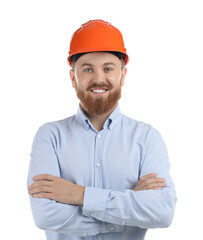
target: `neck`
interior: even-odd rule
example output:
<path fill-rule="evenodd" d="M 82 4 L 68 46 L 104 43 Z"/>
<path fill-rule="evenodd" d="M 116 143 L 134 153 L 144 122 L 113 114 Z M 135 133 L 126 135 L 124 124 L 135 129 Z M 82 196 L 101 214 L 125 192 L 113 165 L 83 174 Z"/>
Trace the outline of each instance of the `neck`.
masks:
<path fill-rule="evenodd" d="M 110 111 L 104 114 L 96 115 L 96 114 L 94 115 L 89 113 L 85 111 L 83 107 L 81 106 L 86 115 L 92 124 L 98 132 L 102 130 L 103 128 L 103 126 L 105 122 L 109 116 L 114 110 L 116 108 L 117 104 L 116 105 L 111 111 Z"/>

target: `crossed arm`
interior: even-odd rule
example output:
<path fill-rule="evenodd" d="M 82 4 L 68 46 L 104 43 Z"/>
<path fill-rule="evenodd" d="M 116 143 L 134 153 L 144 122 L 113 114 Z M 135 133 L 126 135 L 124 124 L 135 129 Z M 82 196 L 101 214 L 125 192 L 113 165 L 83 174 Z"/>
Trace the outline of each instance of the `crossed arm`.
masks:
<path fill-rule="evenodd" d="M 39 228 L 82 237 L 84 232 L 87 232 L 88 236 L 92 236 L 101 233 L 108 233 L 110 224 L 115 224 L 117 232 L 123 231 L 123 223 L 128 226 L 134 226 L 142 228 L 147 228 L 164 227 L 169 226 L 172 220 L 176 199 L 174 187 L 169 171 L 170 165 L 167 158 L 165 147 L 159 135 L 154 135 L 145 153 L 145 157 L 140 166 L 141 167 L 140 178 L 136 185 L 133 189 L 127 189 L 123 192 L 78 185 L 61 178 L 57 158 L 50 139 L 46 125 L 37 132 L 33 142 L 29 172 L 28 177 L 28 190 L 30 197 L 32 213 L 36 224 Z M 152 154 L 151 148 L 155 149 Z"/>
<path fill-rule="evenodd" d="M 58 202 L 64 203 L 66 204 L 82 206 L 83 204 L 85 188 L 86 187 L 75 184 L 74 184 L 62 178 L 47 174 L 39 174 L 32 178 L 32 180 L 36 182 L 31 184 L 28 188 L 28 190 L 29 194 L 33 196 L 35 198 L 45 198 L 57 201 Z M 146 175 L 141 178 L 140 179 L 136 185 L 133 190 L 135 191 L 148 190 L 158 190 L 166 186 L 165 179 L 163 178 L 156 177 L 157 175 L 156 173 L 152 173 Z"/>

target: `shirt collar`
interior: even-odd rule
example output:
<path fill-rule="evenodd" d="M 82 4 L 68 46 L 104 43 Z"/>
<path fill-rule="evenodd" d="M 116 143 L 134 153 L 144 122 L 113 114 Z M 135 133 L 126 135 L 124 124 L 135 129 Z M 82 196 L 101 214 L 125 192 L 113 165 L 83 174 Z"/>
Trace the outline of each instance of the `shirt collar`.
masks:
<path fill-rule="evenodd" d="M 109 116 L 105 122 L 104 124 L 104 128 L 106 127 L 110 130 L 119 122 L 122 116 L 120 109 L 118 104 L 115 109 L 113 111 Z M 82 108 L 79 103 L 79 106 L 76 114 L 76 118 L 81 125 L 86 129 L 88 130 L 92 125 L 90 121 L 86 115 L 85 114 Z"/>
<path fill-rule="evenodd" d="M 89 120 L 82 109 L 80 105 L 80 103 L 76 114 L 76 118 L 78 121 L 84 128 L 89 129 L 90 125 L 90 121 Z"/>
<path fill-rule="evenodd" d="M 122 115 L 119 105 L 117 105 L 115 109 L 113 111 L 109 116 L 104 125 L 107 123 L 108 120 L 109 122 L 108 128 L 111 130 L 115 125 L 116 127 L 116 125 L 121 119 Z"/>

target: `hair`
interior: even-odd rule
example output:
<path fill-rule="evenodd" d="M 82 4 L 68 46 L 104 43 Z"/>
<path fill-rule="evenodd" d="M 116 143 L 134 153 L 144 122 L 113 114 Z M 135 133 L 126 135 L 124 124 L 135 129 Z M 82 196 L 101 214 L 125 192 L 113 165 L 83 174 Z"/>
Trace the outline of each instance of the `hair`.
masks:
<path fill-rule="evenodd" d="M 125 64 L 123 58 L 124 54 L 120 52 L 110 51 L 103 51 L 109 53 L 110 53 L 118 57 L 121 61 L 121 69 L 123 69 Z M 71 57 L 71 66 L 74 71 L 75 68 L 75 64 L 78 59 L 83 55 L 87 53 L 88 53 L 90 52 L 86 52 L 84 53 L 79 53 L 72 56 Z"/>

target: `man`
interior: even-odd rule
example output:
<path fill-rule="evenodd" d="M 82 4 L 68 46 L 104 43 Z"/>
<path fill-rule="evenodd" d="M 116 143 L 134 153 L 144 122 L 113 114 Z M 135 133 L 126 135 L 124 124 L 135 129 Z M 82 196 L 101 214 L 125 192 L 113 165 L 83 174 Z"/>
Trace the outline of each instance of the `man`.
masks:
<path fill-rule="evenodd" d="M 118 104 L 127 71 L 126 66 L 129 60 L 120 31 L 107 22 L 100 20 L 93 20 L 84 24 L 74 34 L 71 41 L 68 61 L 71 67 L 70 74 L 72 85 L 76 92 L 80 102 L 77 114 L 59 121 L 46 123 L 39 128 L 33 141 L 28 181 L 31 206 L 36 225 L 40 228 L 46 230 L 47 240 L 85 239 L 122 240 L 120 239 L 137 240 L 143 240 L 148 228 L 168 227 L 171 223 L 173 217 L 176 200 L 174 185 L 169 173 L 169 164 L 166 147 L 160 133 L 150 125 L 132 119 L 122 114 L 119 108 Z"/>

